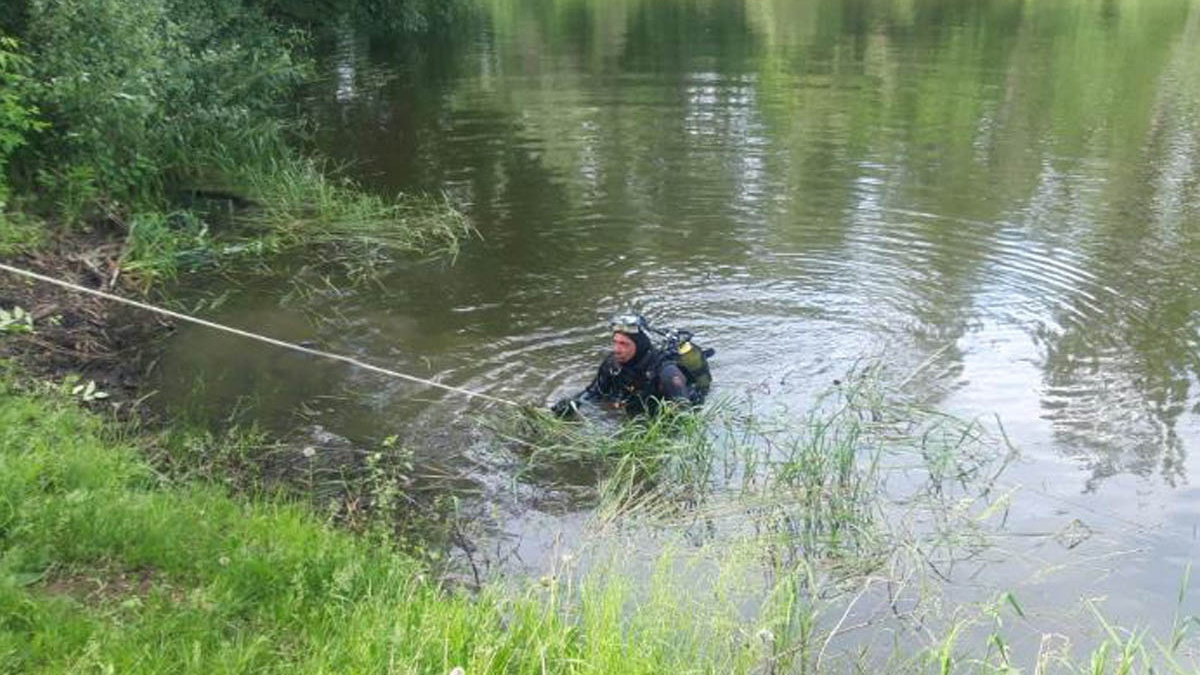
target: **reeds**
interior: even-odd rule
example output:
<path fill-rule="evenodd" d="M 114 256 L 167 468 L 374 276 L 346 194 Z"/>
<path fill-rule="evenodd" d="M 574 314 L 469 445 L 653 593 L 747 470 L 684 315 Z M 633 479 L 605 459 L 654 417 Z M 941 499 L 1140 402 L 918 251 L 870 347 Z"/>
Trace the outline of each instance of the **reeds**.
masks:
<path fill-rule="evenodd" d="M 282 246 L 311 245 L 334 247 L 357 257 L 405 253 L 456 256 L 462 240 L 474 233 L 466 218 L 443 197 L 403 195 L 388 199 L 367 192 L 348 179 L 337 180 L 315 161 L 303 159 L 276 159 L 260 170 L 228 169 L 255 205 L 239 214 L 239 220 L 272 234 Z"/>
<path fill-rule="evenodd" d="M 1004 496 L 995 494 L 995 481 L 1016 453 L 1004 437 L 987 433 L 979 423 L 958 420 L 902 400 L 883 397 L 879 376 L 869 369 L 851 375 L 818 399 L 813 409 L 798 417 L 783 409 L 761 414 L 731 400 L 719 400 L 700 410 L 668 409 L 664 414 L 615 426 L 606 422 L 564 422 L 539 411 L 528 411 L 497 425 L 496 437 L 522 458 L 529 480 L 553 482 L 577 473 L 556 468 L 585 466 L 595 480 L 600 519 L 678 516 L 682 508 L 687 518 L 718 518 L 730 510 L 753 515 L 741 520 L 765 539 L 786 542 L 788 547 L 814 556 L 872 557 L 908 538 L 908 527 L 919 526 L 944 541 L 965 541 L 964 525 L 997 508 Z M 904 523 L 905 532 L 893 531 Z"/>

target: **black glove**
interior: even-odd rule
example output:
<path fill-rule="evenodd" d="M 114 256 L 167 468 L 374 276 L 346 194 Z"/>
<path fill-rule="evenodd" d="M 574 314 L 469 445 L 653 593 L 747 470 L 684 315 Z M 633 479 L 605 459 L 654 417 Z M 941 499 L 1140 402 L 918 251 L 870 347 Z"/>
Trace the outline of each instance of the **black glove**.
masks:
<path fill-rule="evenodd" d="M 581 415 L 579 408 L 579 403 L 577 399 L 573 397 L 569 397 L 558 400 L 550 409 L 555 416 L 561 419 L 578 419 Z"/>

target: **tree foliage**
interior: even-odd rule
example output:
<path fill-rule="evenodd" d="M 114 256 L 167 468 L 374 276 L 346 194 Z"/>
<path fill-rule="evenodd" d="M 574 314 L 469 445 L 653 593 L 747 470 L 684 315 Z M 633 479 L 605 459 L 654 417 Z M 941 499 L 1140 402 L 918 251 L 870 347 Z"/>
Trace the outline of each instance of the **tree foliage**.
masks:
<path fill-rule="evenodd" d="M 31 45 L 30 74 L 21 93 L 42 110 L 50 127 L 14 159 L 17 178 L 28 188 L 37 183 L 53 201 L 61 217 L 71 220 L 92 215 L 96 209 L 111 213 L 161 203 L 167 188 L 207 173 L 217 155 L 249 160 L 248 153 L 279 140 L 277 111 L 291 89 L 305 74 L 305 64 L 294 57 L 298 36 L 280 30 L 256 10 L 236 0 L 212 0 L 201 3 L 166 0 L 34 0 L 29 3 L 25 42 Z"/>
<path fill-rule="evenodd" d="M 25 80 L 23 72 L 28 66 L 28 60 L 18 53 L 18 44 L 14 39 L 0 36 L 0 219 L 2 219 L 8 193 L 6 170 L 9 158 L 13 152 L 26 143 L 30 134 L 42 128 L 42 124 L 37 119 L 37 109 L 24 101 L 21 94 Z"/>

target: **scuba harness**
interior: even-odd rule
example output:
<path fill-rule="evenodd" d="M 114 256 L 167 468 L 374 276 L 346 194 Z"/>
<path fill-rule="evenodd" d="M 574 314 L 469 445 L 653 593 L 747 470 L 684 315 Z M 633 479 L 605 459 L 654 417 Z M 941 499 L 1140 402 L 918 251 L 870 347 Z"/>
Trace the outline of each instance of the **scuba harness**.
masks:
<path fill-rule="evenodd" d="M 687 378 L 688 384 L 702 394 L 706 394 L 711 385 L 712 379 L 708 363 L 708 359 L 715 355 L 715 350 L 711 348 L 704 348 L 693 341 L 693 335 L 690 331 L 671 329 L 662 332 L 651 329 L 647 324 L 646 328 L 662 336 L 665 340 L 659 349 L 665 359 L 673 360 Z"/>

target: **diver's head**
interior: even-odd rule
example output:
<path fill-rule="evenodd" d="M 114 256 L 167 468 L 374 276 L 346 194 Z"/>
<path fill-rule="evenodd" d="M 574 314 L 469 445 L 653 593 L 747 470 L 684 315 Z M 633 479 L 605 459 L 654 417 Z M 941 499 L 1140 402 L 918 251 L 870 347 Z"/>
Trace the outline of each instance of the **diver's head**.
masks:
<path fill-rule="evenodd" d="M 610 327 L 612 331 L 612 349 L 614 357 L 621 366 L 635 361 L 646 353 L 653 347 L 647 332 L 647 324 L 643 317 L 635 314 L 615 315 L 610 322 Z"/>

